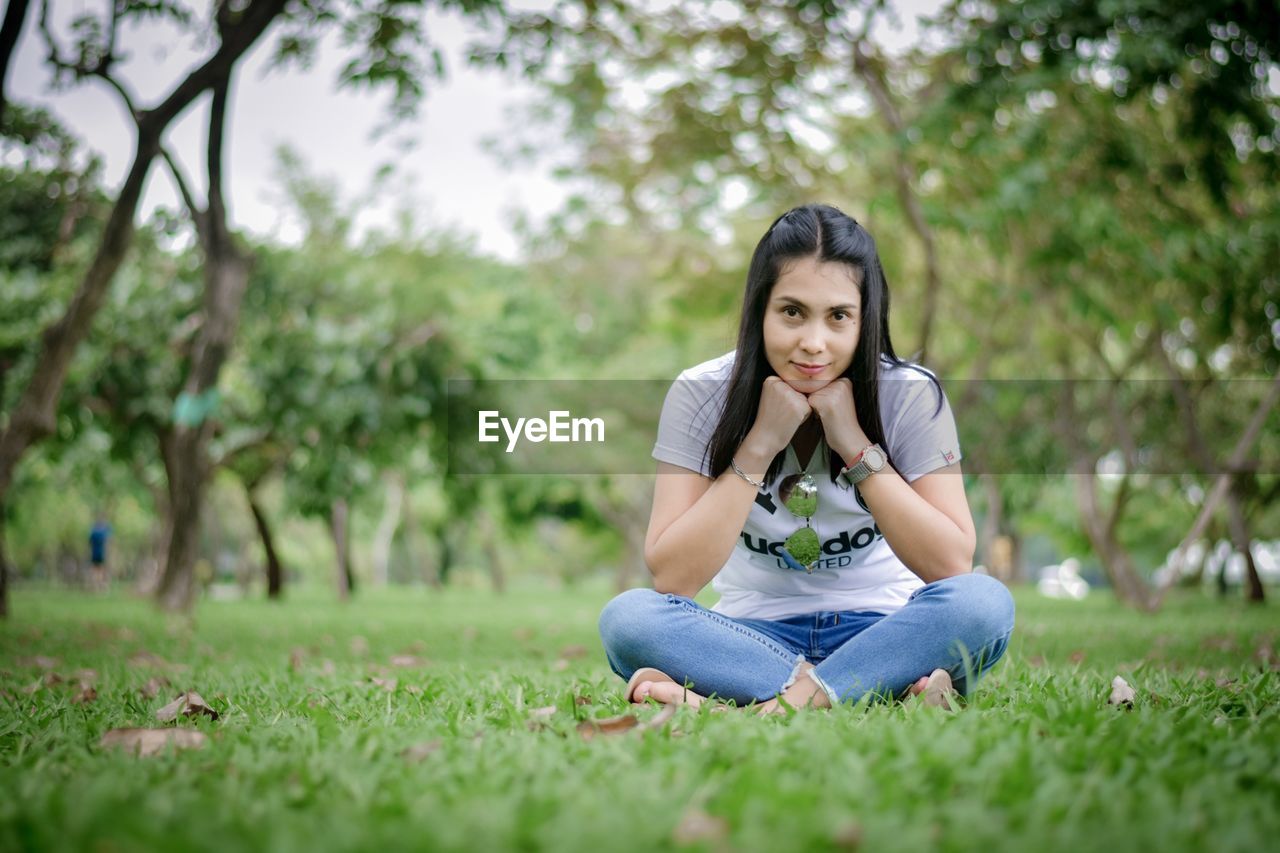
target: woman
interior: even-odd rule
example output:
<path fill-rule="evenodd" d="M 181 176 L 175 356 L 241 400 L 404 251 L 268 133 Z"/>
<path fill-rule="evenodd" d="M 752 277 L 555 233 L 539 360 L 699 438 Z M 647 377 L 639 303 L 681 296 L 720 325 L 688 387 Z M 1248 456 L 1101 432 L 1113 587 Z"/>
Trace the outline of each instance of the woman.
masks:
<path fill-rule="evenodd" d="M 630 590 L 609 602 L 600 618 L 600 631 L 611 666 L 627 683 L 628 700 L 699 704 L 708 696 L 773 711 L 924 692 L 942 705 L 953 687 L 962 694 L 1002 656 L 1013 626 L 1013 601 L 1004 586 L 989 577 L 971 573 L 976 534 L 964 490 L 954 419 L 934 376 L 896 356 L 889 338 L 889 291 L 871 234 L 830 205 L 806 205 L 779 216 L 757 246 L 749 268 L 736 350 L 682 372 L 665 399 L 653 454 L 659 469 L 644 553 L 655 588 Z M 722 597 L 710 611 L 691 600 L 710 580 Z"/>

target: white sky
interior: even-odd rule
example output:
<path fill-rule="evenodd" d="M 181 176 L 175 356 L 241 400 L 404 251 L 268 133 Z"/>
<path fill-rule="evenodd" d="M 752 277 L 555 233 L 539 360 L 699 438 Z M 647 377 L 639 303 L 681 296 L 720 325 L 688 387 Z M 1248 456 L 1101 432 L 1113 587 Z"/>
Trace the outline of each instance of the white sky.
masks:
<path fill-rule="evenodd" d="M 240 67 L 229 119 L 226 164 L 232 225 L 289 240 L 298 230 L 281 212 L 274 152 L 283 143 L 300 153 L 309 171 L 337 182 L 346 200 L 365 192 L 379 167 L 390 162 L 398 169 L 392 185 L 412 199 L 422 225 L 452 228 L 475 236 L 478 249 L 512 261 L 522 254 L 511 224 L 519 212 L 538 223 L 561 204 L 568 191 L 550 176 L 551 166 L 565 154 L 551 149 L 534 164 L 505 165 L 480 145 L 484 138 L 512 136 L 519 121 L 509 111 L 534 99 L 534 87 L 512 74 L 474 70 L 463 63 L 462 50 L 472 32 L 458 16 L 432 15 L 431 38 L 445 50 L 450 79 L 430 89 L 416 120 L 375 141 L 371 132 L 385 120 L 386 93 L 335 90 L 340 52 L 322 49 L 312 71 L 265 72 L 273 38 L 269 35 L 254 48 Z M 132 125 L 115 94 L 99 81 L 86 81 L 63 93 L 51 94 L 44 44 L 37 27 L 37 0 L 15 54 L 8 85 L 11 100 L 45 105 L 104 159 L 106 183 L 115 187 L 122 179 L 132 157 Z M 131 56 L 120 70 L 141 106 L 152 106 L 189 69 L 208 54 L 155 25 L 123 32 L 120 41 Z M 173 125 L 165 141 L 194 184 L 201 186 L 200 150 L 207 123 L 207 95 Z M 914 15 L 938 9 L 941 0 L 900 0 L 895 4 L 906 28 L 884 28 L 877 37 L 880 44 L 907 43 L 915 38 Z M 142 204 L 144 214 L 157 206 L 180 206 L 167 170 L 158 165 L 152 169 Z M 390 198 L 366 205 L 357 221 L 365 226 L 389 221 L 396 203 Z M 56 21 L 103 7 L 89 0 L 53 0 Z M 544 3 L 512 3 L 526 8 Z"/>

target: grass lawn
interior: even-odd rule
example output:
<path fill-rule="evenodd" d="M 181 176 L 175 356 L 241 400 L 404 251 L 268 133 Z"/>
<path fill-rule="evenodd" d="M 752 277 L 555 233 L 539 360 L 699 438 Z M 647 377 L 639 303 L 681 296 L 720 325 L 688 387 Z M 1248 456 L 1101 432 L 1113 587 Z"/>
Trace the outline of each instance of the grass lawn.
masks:
<path fill-rule="evenodd" d="M 1280 838 L 1280 680 L 1275 609 L 1193 597 L 1174 600 L 1156 617 L 1127 612 L 1102 593 L 1081 602 L 1054 602 L 1020 589 L 1017 627 L 1008 652 L 958 714 L 898 703 L 768 718 L 682 711 L 664 725 L 584 738 L 580 721 L 625 713 L 619 680 L 607 669 L 594 622 L 609 593 L 603 586 L 560 592 L 528 586 L 499 597 L 472 590 L 373 590 L 344 608 L 315 591 L 298 590 L 286 603 L 204 601 L 191 621 L 166 618 L 138 600 L 19 588 L 0 641 L 0 850 L 178 850 L 647 849 L 690 845 L 707 849 L 1263 850 Z M 204 748 L 143 758 L 97 745 L 104 732 L 118 727 L 157 726 L 155 712 L 184 690 L 197 690 L 221 716 L 177 722 L 209 736 Z M 1107 705 L 1111 679 L 1119 673 L 1138 691 L 1133 710 Z M 142 692 L 153 678 L 162 686 L 151 699 Z"/>

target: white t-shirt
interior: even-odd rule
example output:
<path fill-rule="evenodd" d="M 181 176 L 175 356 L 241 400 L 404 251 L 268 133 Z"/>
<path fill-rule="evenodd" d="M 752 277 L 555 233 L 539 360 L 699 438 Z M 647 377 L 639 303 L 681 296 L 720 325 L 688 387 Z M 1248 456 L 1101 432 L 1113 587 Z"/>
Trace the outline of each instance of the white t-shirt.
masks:
<path fill-rule="evenodd" d="M 923 581 L 903 564 L 888 546 L 856 489 L 830 480 L 826 441 L 819 441 L 805 468 L 818 484 L 818 508 L 811 521 L 823 548 L 819 563 L 812 573 L 789 569 L 778 553 L 787 537 L 806 523 L 781 504 L 777 491 L 784 476 L 801 470 L 794 448 L 788 444 L 785 463 L 770 490 L 760 490 L 730 557 L 711 583 L 721 597 L 713 609 L 731 617 L 775 619 L 821 611 L 868 611 L 888 614 L 900 608 Z M 895 470 L 908 482 L 961 459 L 954 417 L 945 398 L 936 416 L 938 397 L 934 383 L 918 370 L 883 363 L 879 380 L 882 425 Z M 733 351 L 683 371 L 671 386 L 663 406 L 652 457 L 711 477 L 709 463 L 703 456 L 724 408 L 735 356 Z"/>

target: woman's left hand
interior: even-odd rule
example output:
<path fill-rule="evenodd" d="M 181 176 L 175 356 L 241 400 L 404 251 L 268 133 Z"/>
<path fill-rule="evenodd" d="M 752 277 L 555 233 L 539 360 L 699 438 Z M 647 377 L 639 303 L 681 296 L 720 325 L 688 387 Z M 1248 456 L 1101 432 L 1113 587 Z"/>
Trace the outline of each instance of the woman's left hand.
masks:
<path fill-rule="evenodd" d="M 847 465 L 860 452 L 871 443 L 858 422 L 852 390 L 852 382 L 846 377 L 841 377 L 807 396 L 810 406 L 821 420 L 823 431 L 827 445 L 841 456 Z"/>

